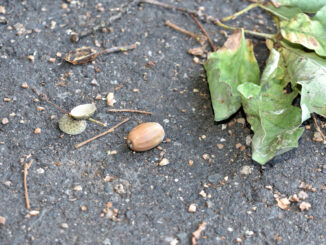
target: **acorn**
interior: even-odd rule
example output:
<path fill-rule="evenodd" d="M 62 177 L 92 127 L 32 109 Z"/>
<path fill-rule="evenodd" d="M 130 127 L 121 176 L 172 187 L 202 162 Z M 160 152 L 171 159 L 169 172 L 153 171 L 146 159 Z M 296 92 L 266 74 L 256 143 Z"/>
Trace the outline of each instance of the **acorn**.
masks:
<path fill-rule="evenodd" d="M 127 138 L 127 142 L 128 146 L 131 150 L 140 152 L 149 150 L 155 147 L 160 144 L 163 140 L 165 136 L 165 133 L 163 128 L 159 123 L 153 122 L 147 122 L 138 125 L 130 131 Z"/>
<path fill-rule="evenodd" d="M 95 112 L 96 111 L 96 107 L 94 103 L 90 103 L 92 104 L 83 104 L 75 107 L 71 110 L 70 114 L 74 119 L 79 120 L 83 119 L 87 119 L 92 116 Z"/>

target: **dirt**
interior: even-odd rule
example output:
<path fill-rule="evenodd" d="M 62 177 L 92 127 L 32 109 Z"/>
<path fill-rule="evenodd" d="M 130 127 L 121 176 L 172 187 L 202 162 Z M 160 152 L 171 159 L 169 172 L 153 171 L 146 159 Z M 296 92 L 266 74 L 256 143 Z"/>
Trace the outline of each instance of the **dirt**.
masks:
<path fill-rule="evenodd" d="M 195 62 L 187 50 L 200 46 L 195 40 L 166 26 L 166 20 L 195 33 L 201 33 L 191 17 L 181 13 L 146 4 L 134 4 L 104 31 L 97 31 L 75 43 L 71 41 L 71 32 L 84 32 L 119 12 L 118 6 L 128 1 L 57 1 L 43 0 L 17 1 L 1 0 L 0 5 L 5 8 L 0 24 L 0 150 L 0 244 L 189 244 L 200 224 L 205 224 L 196 238 L 197 244 L 325 244 L 326 209 L 325 148 L 322 142 L 312 142 L 314 131 L 313 121 L 307 121 L 312 129 L 306 131 L 300 140 L 298 148 L 275 158 L 263 167 L 251 161 L 247 135 L 252 136 L 249 127 L 235 121 L 245 116 L 240 111 L 228 121 L 215 124 L 203 65 Z M 111 133 L 77 149 L 73 146 L 106 130 L 100 125 L 90 122 L 82 134 L 74 136 L 63 134 L 58 127 L 58 121 L 64 114 L 44 101 L 37 101 L 38 96 L 32 91 L 32 87 L 45 94 L 54 102 L 67 110 L 84 103 L 96 102 L 97 110 L 93 118 L 106 123 L 111 127 L 128 117 L 132 118 Z M 158 148 L 142 153 L 135 153 L 128 149 L 125 138 L 130 130 L 139 123 L 149 121 L 160 122 L 166 130 L 166 140 Z M 204 6 L 205 12 L 218 18 L 227 16 L 247 6 L 245 1 L 198 0 L 168 1 L 163 2 L 194 9 Z M 73 65 L 63 60 L 63 54 L 85 45 L 101 49 L 138 42 L 137 49 L 99 56 L 91 63 Z M 273 29 L 271 18 L 260 9 L 254 9 L 245 15 L 227 24 L 239 26 L 271 33 Z M 226 39 L 225 32 L 212 24 L 202 22 L 216 46 L 222 46 Z M 268 54 L 263 40 L 248 36 L 254 41 L 257 58 L 262 68 Z M 23 163 L 35 160 L 28 170 L 27 181 L 31 210 L 26 210 L 23 180 Z M 303 190 L 309 194 L 302 209 L 302 200 L 292 201 L 283 210 L 277 203 Z M 107 113 L 108 108 L 126 108 L 152 111 L 152 115 L 132 113 Z M 113 91 L 116 102 L 110 107 L 103 98 Z M 158 165 L 164 157 L 170 163 L 163 166 Z M 195 212 L 188 212 L 189 205 L 195 205 Z"/>

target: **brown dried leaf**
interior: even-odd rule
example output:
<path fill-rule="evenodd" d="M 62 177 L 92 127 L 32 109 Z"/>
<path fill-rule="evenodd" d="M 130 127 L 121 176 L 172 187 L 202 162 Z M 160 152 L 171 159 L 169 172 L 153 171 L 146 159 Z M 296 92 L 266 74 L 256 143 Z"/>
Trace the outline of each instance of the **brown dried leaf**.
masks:
<path fill-rule="evenodd" d="M 282 198 L 280 199 L 278 198 L 276 199 L 277 203 L 278 207 L 279 207 L 284 210 L 288 209 L 290 204 L 291 204 L 288 198 Z"/>

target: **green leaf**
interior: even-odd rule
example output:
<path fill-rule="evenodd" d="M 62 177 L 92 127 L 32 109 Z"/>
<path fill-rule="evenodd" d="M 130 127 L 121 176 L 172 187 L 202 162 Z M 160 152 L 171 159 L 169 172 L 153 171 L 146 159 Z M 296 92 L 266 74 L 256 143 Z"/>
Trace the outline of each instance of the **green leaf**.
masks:
<path fill-rule="evenodd" d="M 228 39 L 222 48 L 217 51 L 212 53 L 208 56 L 208 60 L 205 66 L 211 97 L 213 107 L 216 121 L 219 121 L 227 119 L 239 109 L 241 105 L 241 98 L 236 86 L 248 81 L 254 83 L 259 83 L 259 67 L 254 55 L 252 42 L 245 39 L 243 30 L 239 30 L 232 34 Z"/>
<path fill-rule="evenodd" d="M 321 22 L 323 26 L 326 26 L 326 4 L 324 7 L 319 10 L 316 14 L 313 19 L 317 20 Z"/>
<path fill-rule="evenodd" d="M 265 9 L 269 11 L 271 13 L 281 18 L 282 19 L 288 20 L 294 17 L 299 13 L 302 13 L 301 9 L 300 9 L 296 7 L 288 6 L 284 6 L 276 7 L 269 3 L 267 5 Z"/>
<path fill-rule="evenodd" d="M 281 33 L 284 38 L 290 42 L 300 44 L 307 48 L 315 51 L 318 55 L 326 57 L 326 25 L 323 24 L 326 20 L 322 22 L 318 20 L 324 17 L 326 19 L 326 12 L 323 7 L 322 12 L 321 12 L 312 19 L 307 15 L 302 13 L 295 15 L 297 16 L 288 21 L 281 21 L 280 24 L 281 29 Z"/>
<path fill-rule="evenodd" d="M 298 140 L 301 136 L 303 132 L 303 128 L 299 128 L 301 121 L 301 109 L 292 105 L 292 101 L 299 94 L 296 90 L 290 93 L 282 92 L 288 83 L 284 76 L 285 69 L 279 53 L 274 49 L 272 49 L 264 71 L 262 75 L 260 86 L 249 82 L 243 83 L 237 87 L 241 95 L 242 103 L 247 116 L 247 120 L 250 124 L 254 134 L 252 142 L 252 159 L 263 165 L 275 156 L 290 150 L 298 146 Z"/>
<path fill-rule="evenodd" d="M 316 12 L 324 6 L 326 5 L 326 0 L 271 0 L 272 3 L 277 7 L 285 6 L 292 7 L 296 7 L 300 9 L 304 12 L 310 13 L 314 13 Z"/>
<path fill-rule="evenodd" d="M 293 87 L 299 84 L 301 87 L 301 102 L 300 100 L 302 111 L 302 122 L 310 118 L 310 114 L 314 112 L 326 118 L 326 60 L 320 57 L 313 53 L 307 53 L 302 51 L 298 49 L 294 49 L 287 46 L 287 47 L 280 50 L 285 62 L 289 79 L 293 83 Z"/>

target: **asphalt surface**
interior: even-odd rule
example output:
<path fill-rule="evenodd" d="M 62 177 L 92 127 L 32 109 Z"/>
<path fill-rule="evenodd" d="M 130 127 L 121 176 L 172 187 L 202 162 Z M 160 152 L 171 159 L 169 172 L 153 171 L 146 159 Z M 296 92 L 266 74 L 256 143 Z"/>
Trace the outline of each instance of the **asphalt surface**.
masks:
<path fill-rule="evenodd" d="M 187 53 L 188 49 L 200 46 L 195 40 L 166 26 L 167 20 L 196 33 L 201 33 L 192 18 L 181 13 L 146 4 L 133 6 L 104 31 L 97 31 L 75 43 L 70 41 L 71 31 L 82 32 L 118 13 L 120 5 L 126 1 L 59 1 L 44 0 L 19 1 L 0 0 L 0 6 L 5 7 L 5 13 L 0 14 L 0 62 L 0 211 L 0 244 L 191 244 L 192 234 L 204 221 L 206 225 L 196 244 L 325 244 L 326 211 L 325 146 L 312 140 L 315 129 L 312 121 L 306 122 L 310 129 L 305 131 L 298 148 L 275 158 L 263 167 L 253 162 L 250 157 L 251 149 L 246 143 L 252 134 L 248 126 L 241 123 L 244 115 L 240 110 L 232 119 L 222 123 L 214 123 L 208 87 L 203 67 Z M 132 118 L 113 132 L 78 149 L 73 146 L 107 129 L 88 121 L 86 132 L 75 136 L 64 135 L 58 128 L 58 119 L 64 114 L 44 101 L 38 101 L 32 87 L 45 94 L 54 102 L 67 110 L 81 104 L 95 102 L 98 109 L 93 118 L 107 123 L 109 127 L 128 117 Z M 139 123 L 148 121 L 160 122 L 166 130 L 166 140 L 158 148 L 142 153 L 134 153 L 127 148 L 125 138 L 130 130 Z M 113 46 L 130 44 L 138 42 L 137 48 L 131 51 L 100 56 L 92 63 L 74 66 L 64 61 L 59 55 L 82 46 L 105 48 Z M 246 7 L 248 2 L 215 0 L 179 1 L 164 1 L 192 9 L 205 8 L 204 12 L 220 18 Z M 228 24 L 253 29 L 257 26 L 261 31 L 273 32 L 272 19 L 258 8 Z M 127 108 L 151 111 L 153 115 L 126 113 L 107 113 L 106 100 L 97 100 L 99 94 L 105 99 L 108 92 L 114 92 L 116 102 L 112 108 Z M 210 23 L 202 23 L 218 47 L 227 39 L 223 30 Z M 32 212 L 26 208 L 23 181 L 23 164 L 34 159 L 27 176 L 28 190 Z M 261 39 L 252 38 L 255 45 L 255 49 L 261 68 L 268 54 Z M 299 196 L 296 203 L 294 197 L 289 205 L 283 199 L 295 194 Z M 157 165 L 163 157 L 170 161 L 165 167 Z M 301 211 L 302 202 L 310 203 L 311 207 Z M 196 212 L 188 212 L 189 206 L 196 206 Z M 41 129 L 40 134 L 35 134 L 36 127 Z M 25 82 L 30 88 L 20 87 Z"/>

